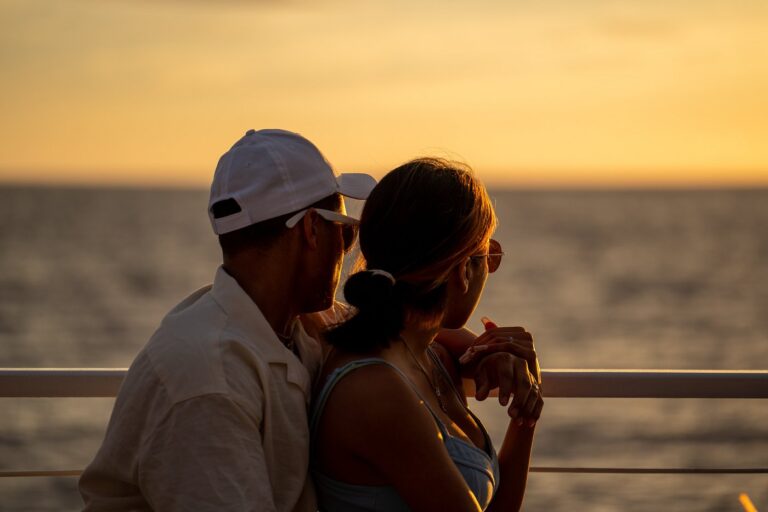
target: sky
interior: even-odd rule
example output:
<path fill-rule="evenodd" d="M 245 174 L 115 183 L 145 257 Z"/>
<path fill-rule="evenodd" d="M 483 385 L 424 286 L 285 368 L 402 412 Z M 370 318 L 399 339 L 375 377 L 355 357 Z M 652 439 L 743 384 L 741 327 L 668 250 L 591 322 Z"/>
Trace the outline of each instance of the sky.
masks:
<path fill-rule="evenodd" d="M 342 2 L 333 0 L 219 0 L 0 0 L 0 182 L 157 186 L 207 186 L 218 158 L 249 128 L 282 128 L 299 132 L 317 144 L 339 172 L 364 171 L 379 176 L 410 158 L 425 155 L 445 156 L 469 163 L 489 185 L 518 187 L 535 186 L 768 186 L 768 3 L 763 0 L 569 0 L 507 1 L 403 0 Z"/>

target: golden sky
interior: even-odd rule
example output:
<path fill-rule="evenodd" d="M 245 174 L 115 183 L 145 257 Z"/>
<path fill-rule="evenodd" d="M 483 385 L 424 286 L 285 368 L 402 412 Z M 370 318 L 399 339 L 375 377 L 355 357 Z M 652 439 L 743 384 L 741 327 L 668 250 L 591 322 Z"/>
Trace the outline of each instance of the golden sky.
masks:
<path fill-rule="evenodd" d="M 434 154 L 458 158 L 471 164 L 488 184 L 516 186 L 717 185 L 768 186 L 768 3 L 764 0 L 571 0 L 507 1 L 403 0 L 342 2 L 333 0 L 252 1 L 180 0 L 0 0 L 0 181 L 207 186 L 218 157 L 249 128 L 278 127 L 300 132 L 315 142 L 340 171 L 368 171 L 377 175 L 416 155 Z"/>

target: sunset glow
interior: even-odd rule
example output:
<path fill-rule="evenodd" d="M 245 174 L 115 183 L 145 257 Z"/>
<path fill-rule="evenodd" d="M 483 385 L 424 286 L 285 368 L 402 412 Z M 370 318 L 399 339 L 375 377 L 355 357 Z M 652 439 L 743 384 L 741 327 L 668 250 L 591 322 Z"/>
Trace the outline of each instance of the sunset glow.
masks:
<path fill-rule="evenodd" d="M 768 186 L 768 5 L 763 1 L 608 2 L 603 0 L 523 2 L 318 2 L 40 1 L 0 1 L 1 58 L 0 182 L 206 186 L 219 156 L 248 128 L 278 127 L 300 132 L 315 142 L 338 169 L 381 173 L 412 157 L 429 153 L 458 158 L 471 164 L 490 185 L 527 186 Z"/>

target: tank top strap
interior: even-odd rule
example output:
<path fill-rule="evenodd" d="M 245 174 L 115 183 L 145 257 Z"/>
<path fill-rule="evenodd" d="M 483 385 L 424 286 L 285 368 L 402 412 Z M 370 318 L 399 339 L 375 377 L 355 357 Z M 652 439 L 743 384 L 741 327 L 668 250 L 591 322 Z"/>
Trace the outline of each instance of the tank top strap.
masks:
<path fill-rule="evenodd" d="M 381 358 L 365 358 L 350 362 L 338 368 L 328 375 L 322 389 L 315 399 L 310 418 L 310 434 L 313 438 L 314 436 L 327 400 L 336 384 L 344 377 L 355 370 L 367 366 L 378 364 L 387 366 L 395 370 L 400 376 L 412 389 L 427 408 L 435 421 L 443 437 L 446 438 L 449 434 L 445 425 L 433 410 L 427 401 L 407 376 L 396 366 Z"/>
<path fill-rule="evenodd" d="M 459 391 L 454 384 L 450 375 L 440 359 L 430 347 L 428 350 L 428 354 L 431 358 L 433 362 L 442 374 L 444 378 L 459 400 L 460 403 L 464 403 L 465 397 Z M 479 418 L 465 405 L 464 407 L 466 411 L 473 419 L 480 429 L 485 441 L 487 450 L 484 450 L 486 453 L 495 457 L 495 453 L 493 450 L 493 444 L 491 439 L 485 428 Z"/>

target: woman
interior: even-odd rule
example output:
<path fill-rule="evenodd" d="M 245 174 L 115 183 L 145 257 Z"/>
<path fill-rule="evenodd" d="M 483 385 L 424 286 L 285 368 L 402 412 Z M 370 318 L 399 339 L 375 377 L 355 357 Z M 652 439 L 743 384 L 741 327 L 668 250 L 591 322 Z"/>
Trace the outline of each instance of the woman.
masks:
<path fill-rule="evenodd" d="M 321 510 L 335 511 L 348 510 L 518 510 L 522 502 L 535 425 L 511 420 L 498 458 L 480 421 L 466 408 L 463 390 L 459 392 L 430 346 L 439 330 L 462 327 L 478 303 L 487 275 L 498 268 L 502 256 L 500 245 L 490 238 L 497 222 L 486 190 L 466 167 L 439 159 L 418 159 L 399 167 L 383 178 L 367 199 L 360 221 L 360 247 L 368 268 L 351 276 L 344 289 L 346 299 L 356 310 L 354 316 L 325 334 L 332 348 L 323 369 L 311 420 L 313 443 L 313 470 Z M 538 416 L 542 403 L 537 393 L 531 393 L 525 403 L 526 412 Z"/>

